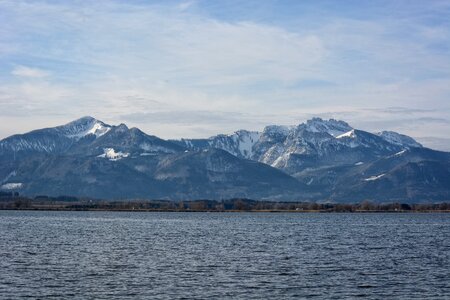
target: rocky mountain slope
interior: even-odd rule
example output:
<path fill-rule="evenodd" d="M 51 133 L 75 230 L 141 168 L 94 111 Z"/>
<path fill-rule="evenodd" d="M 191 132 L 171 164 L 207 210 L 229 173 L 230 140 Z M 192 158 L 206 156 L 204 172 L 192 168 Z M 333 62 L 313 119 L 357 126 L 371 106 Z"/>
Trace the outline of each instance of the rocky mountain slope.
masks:
<path fill-rule="evenodd" d="M 296 126 L 266 126 L 262 132 L 241 130 L 229 135 L 222 134 L 205 139 L 164 140 L 123 124 L 112 126 L 90 117 L 85 117 L 62 126 L 37 130 L 21 135 L 14 135 L 0 141 L 0 187 L 4 190 L 15 190 L 28 195 L 68 195 L 115 199 L 143 198 L 180 200 L 185 199 L 222 199 L 236 197 L 277 200 L 354 202 L 363 200 L 416 202 L 450 200 L 450 153 L 436 151 L 425 148 L 410 137 L 394 132 L 371 133 L 353 128 L 343 121 L 314 118 Z"/>

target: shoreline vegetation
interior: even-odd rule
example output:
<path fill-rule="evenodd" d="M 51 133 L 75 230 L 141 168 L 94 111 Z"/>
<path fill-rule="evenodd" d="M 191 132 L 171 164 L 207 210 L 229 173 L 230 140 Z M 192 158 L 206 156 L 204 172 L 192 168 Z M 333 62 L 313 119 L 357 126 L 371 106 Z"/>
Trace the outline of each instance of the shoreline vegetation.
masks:
<path fill-rule="evenodd" d="M 395 202 L 378 203 L 367 201 L 363 201 L 359 203 L 332 203 L 310 202 L 293 202 L 258 200 L 238 198 L 223 200 L 192 200 L 182 201 L 160 200 L 113 200 L 109 201 L 87 198 L 81 198 L 66 196 L 55 197 L 43 196 L 37 196 L 33 198 L 21 196 L 16 193 L 8 193 L 0 192 L 0 210 L 39 210 L 62 211 L 115 211 L 170 212 L 282 212 L 303 213 L 314 212 L 318 213 L 337 212 L 348 212 L 365 213 L 382 212 L 403 213 L 416 212 L 420 213 L 425 212 L 441 212 L 450 213 L 450 201 L 438 203 L 426 203 L 410 204 Z"/>

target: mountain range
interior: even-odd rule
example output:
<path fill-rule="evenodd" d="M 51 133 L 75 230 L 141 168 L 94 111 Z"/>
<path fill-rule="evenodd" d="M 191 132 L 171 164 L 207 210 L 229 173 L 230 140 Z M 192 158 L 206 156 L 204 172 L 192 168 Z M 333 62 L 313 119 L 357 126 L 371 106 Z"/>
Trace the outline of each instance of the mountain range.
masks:
<path fill-rule="evenodd" d="M 379 202 L 398 201 L 411 203 L 450 200 L 450 153 L 425 148 L 411 137 L 390 131 L 371 133 L 351 127 L 348 123 L 339 120 L 314 118 L 296 126 L 267 125 L 262 132 L 240 130 L 232 134 L 222 134 L 205 139 L 166 140 L 147 134 L 136 128 L 129 128 L 124 124 L 113 126 L 91 117 L 84 117 L 65 125 L 37 130 L 8 137 L 0 141 L 0 189 L 19 192 L 28 196 L 43 195 L 56 196 L 65 195 L 111 199 L 167 199 L 171 200 L 222 199 L 241 197 L 265 200 L 354 202 L 368 200 Z"/>

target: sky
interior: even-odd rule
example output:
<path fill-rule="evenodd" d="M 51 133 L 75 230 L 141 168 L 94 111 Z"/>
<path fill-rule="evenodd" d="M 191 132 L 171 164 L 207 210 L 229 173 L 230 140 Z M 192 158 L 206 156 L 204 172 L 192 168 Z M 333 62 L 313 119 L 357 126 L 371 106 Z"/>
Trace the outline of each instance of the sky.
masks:
<path fill-rule="evenodd" d="M 125 123 L 162 138 L 197 138 L 232 132 L 240 129 L 261 130 L 268 124 L 294 125 L 316 116 L 344 120 L 356 128 L 371 131 L 391 130 L 410 135 L 426 146 L 450 151 L 450 1 L 432 0 L 365 0 L 328 1 L 324 0 L 236 0 L 146 1 L 142 0 L 114 1 L 44 1 L 0 0 L 0 138 L 34 129 L 59 125 L 89 115 L 110 124 Z"/>

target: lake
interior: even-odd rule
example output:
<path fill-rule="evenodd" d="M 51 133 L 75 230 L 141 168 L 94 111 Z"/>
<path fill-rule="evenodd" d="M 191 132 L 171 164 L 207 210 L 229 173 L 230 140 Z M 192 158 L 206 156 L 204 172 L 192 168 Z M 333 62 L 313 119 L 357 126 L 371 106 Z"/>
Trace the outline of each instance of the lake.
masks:
<path fill-rule="evenodd" d="M 68 212 L 0 211 L 0 299 L 40 298 L 75 299 L 215 299 L 219 298 L 248 299 L 286 299 L 290 298 L 335 299 L 363 297 L 370 299 L 450 299 L 450 214 L 351 213 L 331 214 L 307 213 L 176 213 L 132 212 Z"/>

